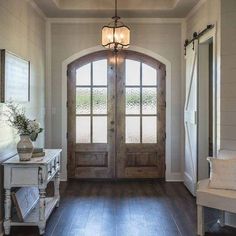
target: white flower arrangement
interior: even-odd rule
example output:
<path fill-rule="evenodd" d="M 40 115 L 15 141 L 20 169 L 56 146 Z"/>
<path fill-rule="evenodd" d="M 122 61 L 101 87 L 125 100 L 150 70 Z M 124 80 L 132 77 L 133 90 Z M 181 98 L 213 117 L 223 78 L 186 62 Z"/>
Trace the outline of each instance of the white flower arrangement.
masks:
<path fill-rule="evenodd" d="M 6 118 L 7 116 L 7 121 L 10 126 L 16 129 L 19 135 L 29 135 L 31 140 L 35 142 L 37 138 L 39 133 L 40 133 L 44 130 L 40 127 L 40 123 L 39 123 L 35 120 L 31 120 L 27 118 L 25 114 L 25 110 L 18 105 L 13 103 L 14 102 L 8 102 L 10 103 L 6 103 L 7 108 L 8 108 L 5 113 Z"/>

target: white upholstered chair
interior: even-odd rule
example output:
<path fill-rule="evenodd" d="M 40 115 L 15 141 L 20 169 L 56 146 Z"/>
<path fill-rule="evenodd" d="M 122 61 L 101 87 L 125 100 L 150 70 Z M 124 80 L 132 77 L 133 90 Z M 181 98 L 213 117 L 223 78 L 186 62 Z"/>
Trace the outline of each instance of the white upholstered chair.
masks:
<path fill-rule="evenodd" d="M 221 210 L 222 211 L 222 215 L 221 224 L 224 225 L 224 212 L 236 213 L 236 191 L 232 190 L 214 189 L 208 187 L 209 179 L 205 179 L 198 182 L 197 192 L 196 196 L 197 204 L 197 225 L 198 235 L 202 236 L 205 234 L 204 211 L 204 207 L 207 207 Z M 227 159 L 236 158 L 236 151 L 221 150 L 219 153 L 218 158 L 223 159 Z"/>

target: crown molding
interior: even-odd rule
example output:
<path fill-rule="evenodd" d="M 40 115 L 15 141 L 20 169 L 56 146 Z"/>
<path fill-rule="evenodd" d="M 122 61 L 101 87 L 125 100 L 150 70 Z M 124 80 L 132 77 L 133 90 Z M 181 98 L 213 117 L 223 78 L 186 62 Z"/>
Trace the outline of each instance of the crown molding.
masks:
<path fill-rule="evenodd" d="M 152 24 L 171 24 L 169 23 L 181 24 L 183 23 L 185 19 L 183 18 L 122 18 L 122 22 L 123 21 L 126 23 L 133 23 Z M 47 19 L 51 24 L 62 23 L 75 24 L 94 23 L 106 23 L 112 20 L 109 18 L 47 18 Z"/>
<path fill-rule="evenodd" d="M 29 3 L 34 10 L 45 20 L 47 20 L 48 19 L 44 13 L 33 0 L 24 0 Z"/>
<path fill-rule="evenodd" d="M 185 18 L 187 20 L 195 14 L 199 9 L 207 0 L 200 0 L 192 9 L 187 15 Z"/>

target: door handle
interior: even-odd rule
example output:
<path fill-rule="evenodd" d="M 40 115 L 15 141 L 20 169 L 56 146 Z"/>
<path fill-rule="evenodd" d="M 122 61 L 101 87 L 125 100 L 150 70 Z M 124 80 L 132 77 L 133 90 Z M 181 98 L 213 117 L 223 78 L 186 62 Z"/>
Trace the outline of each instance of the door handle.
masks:
<path fill-rule="evenodd" d="M 113 121 L 111 121 L 110 124 L 114 125 L 115 122 Z"/>
<path fill-rule="evenodd" d="M 115 130 L 116 129 L 113 128 L 109 129 L 109 131 L 114 132 Z"/>

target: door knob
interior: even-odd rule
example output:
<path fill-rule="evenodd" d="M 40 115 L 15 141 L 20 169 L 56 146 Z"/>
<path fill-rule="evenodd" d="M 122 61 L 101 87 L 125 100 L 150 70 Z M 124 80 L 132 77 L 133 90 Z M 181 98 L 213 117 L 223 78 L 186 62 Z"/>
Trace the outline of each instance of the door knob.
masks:
<path fill-rule="evenodd" d="M 109 131 L 114 132 L 115 131 L 114 128 L 110 128 L 112 129 L 109 129 Z"/>
<path fill-rule="evenodd" d="M 116 122 L 112 121 L 109 123 L 113 125 L 113 124 Z"/>

